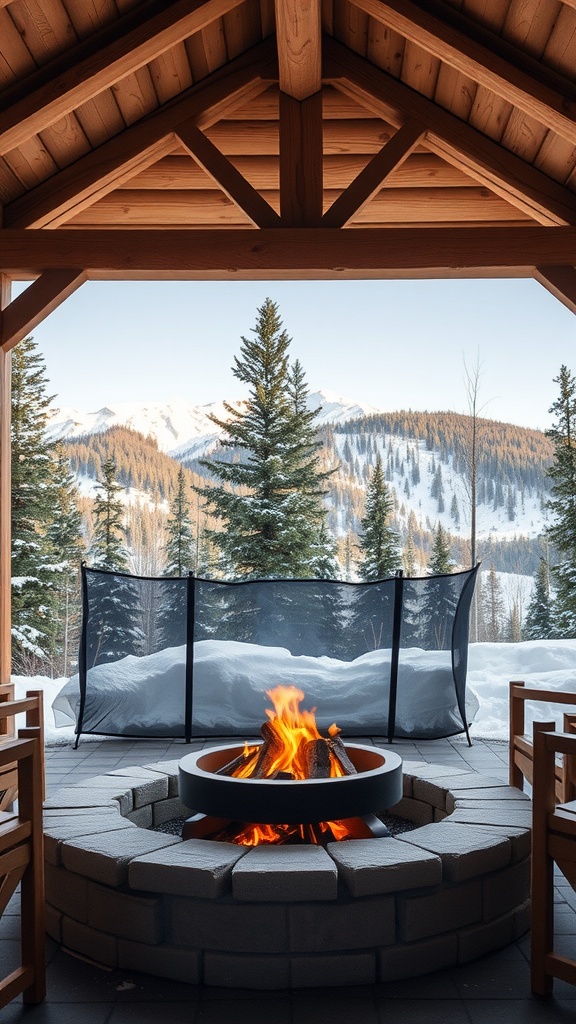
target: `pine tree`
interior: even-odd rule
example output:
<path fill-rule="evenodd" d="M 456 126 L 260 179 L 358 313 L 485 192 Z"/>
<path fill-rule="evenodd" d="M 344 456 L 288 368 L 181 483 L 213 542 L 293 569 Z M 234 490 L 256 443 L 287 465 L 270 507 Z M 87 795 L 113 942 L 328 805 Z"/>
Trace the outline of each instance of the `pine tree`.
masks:
<path fill-rule="evenodd" d="M 402 552 L 402 562 L 404 575 L 407 577 L 414 577 L 417 573 L 417 556 L 412 529 L 409 524 L 406 542 Z"/>
<path fill-rule="evenodd" d="M 288 357 L 290 339 L 282 326 L 276 304 L 267 298 L 258 312 L 253 339 L 242 338 L 241 356 L 235 358 L 234 375 L 249 386 L 249 397 L 242 412 L 226 404 L 230 421 L 212 420 L 224 432 L 220 443 L 224 448 L 240 454 L 238 461 L 202 460 L 203 464 L 224 486 L 200 488 L 209 510 L 223 526 L 222 530 L 209 531 L 210 540 L 220 549 L 222 571 L 237 578 L 302 578 L 310 575 L 312 563 L 317 554 L 320 530 L 326 514 L 323 497 L 330 471 L 321 471 L 319 449 L 313 422 L 317 413 L 306 409 L 307 391 L 301 366 L 297 361 L 290 367 Z"/>
<path fill-rule="evenodd" d="M 484 583 L 482 595 L 483 607 L 483 612 L 482 616 L 484 628 L 484 634 L 483 639 L 489 642 L 501 642 L 504 634 L 504 620 L 505 616 L 501 585 L 494 566 L 492 563 L 487 579 Z"/>
<path fill-rule="evenodd" d="M 77 657 L 81 621 L 80 564 L 84 549 L 84 542 L 82 534 L 82 517 L 78 504 L 78 491 L 65 451 L 59 445 L 55 454 L 52 491 L 53 495 L 52 507 L 53 515 L 47 533 L 59 570 L 53 585 L 52 638 L 51 658 L 52 664 L 52 674 L 67 675 L 72 671 L 71 659 Z"/>
<path fill-rule="evenodd" d="M 53 621 L 54 593 L 53 588 L 58 579 L 59 567 L 47 531 L 53 518 L 54 444 L 45 439 L 49 406 L 54 396 L 48 396 L 44 362 L 33 339 L 29 337 L 20 342 L 14 350 L 12 358 L 11 430 L 12 456 L 12 662 L 15 673 L 33 674 L 48 662 L 54 641 Z"/>
<path fill-rule="evenodd" d="M 533 592 L 528 606 L 522 635 L 522 639 L 527 640 L 550 639 L 554 636 L 552 613 L 552 604 L 550 590 L 550 574 L 548 565 L 545 559 L 541 558 Z"/>
<path fill-rule="evenodd" d="M 194 541 L 193 532 L 190 517 L 190 504 L 186 495 L 186 487 L 184 470 L 181 465 L 178 472 L 176 493 L 170 507 L 166 528 L 165 558 L 166 562 L 164 573 L 168 576 L 183 576 L 191 570 L 195 564 Z"/>
<path fill-rule="evenodd" d="M 128 572 L 128 553 L 125 546 L 124 520 L 124 505 L 118 496 L 123 489 L 116 480 L 117 467 L 114 458 L 109 458 L 102 464 L 102 478 L 96 485 L 99 493 L 94 502 L 94 516 L 95 522 L 91 548 L 91 556 L 92 566 L 110 571 Z"/>
<path fill-rule="evenodd" d="M 552 570 L 556 586 L 555 604 L 558 628 L 562 637 L 576 637 L 576 380 L 564 364 L 554 382 L 559 384 L 560 394 L 549 410 L 556 417 L 556 421 L 546 433 L 554 445 L 554 461 L 547 473 L 552 480 L 551 497 L 547 504 L 553 518 L 547 533 L 558 555 L 558 561 Z"/>
<path fill-rule="evenodd" d="M 382 579 L 394 575 L 401 567 L 398 535 L 390 525 L 393 508 L 393 501 L 390 495 L 383 475 L 381 459 L 379 455 L 366 494 L 365 515 L 361 522 L 362 532 L 359 537 L 359 544 L 362 554 L 358 568 L 361 579 L 368 581 Z"/>
<path fill-rule="evenodd" d="M 144 630 L 144 603 L 137 582 L 122 574 L 128 572 L 128 555 L 124 540 L 124 506 L 118 496 L 122 489 L 116 479 L 116 461 L 111 457 L 102 465 L 102 480 L 96 485 L 100 493 L 94 501 L 94 530 L 90 552 L 93 567 L 105 570 L 113 575 L 94 576 L 91 588 L 89 634 L 87 644 L 87 667 L 119 660 L 125 656 L 148 653 L 155 647 L 155 638 L 150 638 Z"/>
<path fill-rule="evenodd" d="M 439 522 L 435 531 L 434 531 L 432 547 L 428 567 L 428 571 L 431 575 L 440 574 L 447 574 L 453 572 L 455 567 L 454 563 L 451 557 L 450 546 L 447 534 Z"/>

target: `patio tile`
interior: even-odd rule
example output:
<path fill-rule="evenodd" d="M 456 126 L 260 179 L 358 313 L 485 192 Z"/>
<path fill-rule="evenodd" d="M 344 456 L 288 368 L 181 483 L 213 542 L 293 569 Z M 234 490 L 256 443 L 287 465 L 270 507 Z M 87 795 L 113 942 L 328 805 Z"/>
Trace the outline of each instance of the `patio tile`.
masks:
<path fill-rule="evenodd" d="M 490 956 L 484 959 L 453 970 L 453 978 L 459 994 L 465 1000 L 481 999 L 518 1000 L 531 998 L 529 964 L 525 962 L 496 960 Z"/>
<path fill-rule="evenodd" d="M 232 1007 L 229 1001 L 221 1000 L 201 1001 L 194 1024 L 291 1024 L 293 1019 L 292 1015 L 290 995 L 278 996 L 277 994 L 271 999 L 259 998 L 259 994 L 252 993 L 252 998 L 234 1003 Z M 124 1024 L 113 1017 L 110 1024 Z M 143 1024 L 148 1024 L 146 1017 Z M 159 1019 L 159 1024 L 165 1023 Z M 298 1017 L 298 1024 L 302 1018 Z M 137 1024 L 141 1024 L 139 1017 Z M 156 1024 L 152 1020 L 150 1024 Z"/>
<path fill-rule="evenodd" d="M 576 1001 L 571 1009 L 568 1004 L 561 1005 L 556 999 L 542 999 L 531 998 L 527 999 L 504 1001 L 500 1000 L 466 1001 L 464 1004 L 470 1024 L 562 1024 L 574 1021 L 574 1015 L 576 1011 Z"/>
<path fill-rule="evenodd" d="M 377 1000 L 381 1024 L 388 1024 L 392 1021 L 404 1024 L 470 1024 L 470 1018 L 461 1002 L 456 999 L 441 1000 L 435 1003 L 422 998 L 408 999 L 384 999 Z"/>
<path fill-rule="evenodd" d="M 379 1024 L 380 1017 L 374 991 L 361 987 L 349 990 L 349 994 L 345 995 L 339 990 L 332 992 L 314 990 L 309 993 L 296 992 L 292 999 L 292 1018 L 295 1024 Z"/>

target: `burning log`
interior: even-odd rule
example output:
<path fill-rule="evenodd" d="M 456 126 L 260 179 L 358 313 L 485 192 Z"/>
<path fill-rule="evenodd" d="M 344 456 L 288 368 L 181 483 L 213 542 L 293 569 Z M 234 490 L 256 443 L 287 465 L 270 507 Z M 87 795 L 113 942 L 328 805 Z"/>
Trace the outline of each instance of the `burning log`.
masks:
<path fill-rule="evenodd" d="M 260 747 L 259 747 L 252 750 L 247 753 L 243 752 L 239 755 L 216 771 L 214 774 L 222 776 L 233 776 L 238 769 L 247 768 L 251 762 L 256 761 Z"/>
<path fill-rule="evenodd" d="M 282 752 L 283 748 L 282 741 L 269 722 L 265 722 L 260 729 L 264 742 L 260 749 L 254 770 L 250 776 L 254 778 L 263 778 L 272 777 L 274 773 L 273 766 Z"/>
<path fill-rule="evenodd" d="M 350 775 L 357 774 L 357 770 L 349 757 L 345 747 L 339 736 L 331 737 L 327 742 L 328 746 L 334 756 L 339 763 L 345 775 Z"/>
<path fill-rule="evenodd" d="M 303 753 L 306 765 L 306 777 L 312 779 L 329 778 L 331 773 L 330 770 L 330 749 L 326 740 L 322 738 L 320 739 L 314 739 L 303 742 Z"/>

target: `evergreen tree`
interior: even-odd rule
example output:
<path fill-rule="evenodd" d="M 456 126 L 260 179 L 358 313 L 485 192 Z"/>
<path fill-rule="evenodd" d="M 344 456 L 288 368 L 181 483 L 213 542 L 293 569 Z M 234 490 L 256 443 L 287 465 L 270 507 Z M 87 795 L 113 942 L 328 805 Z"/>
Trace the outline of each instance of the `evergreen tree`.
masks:
<path fill-rule="evenodd" d="M 54 396 L 48 396 L 44 362 L 33 339 L 29 337 L 20 342 L 12 354 L 11 408 L 12 538 L 12 662 L 15 673 L 34 674 L 49 659 L 54 642 L 53 619 L 54 596 L 53 587 L 58 578 L 59 568 L 47 531 L 53 517 L 54 444 L 46 440 L 46 428 L 49 406 Z"/>
<path fill-rule="evenodd" d="M 359 537 L 359 546 L 362 553 L 358 568 L 361 579 L 368 581 L 382 579 L 394 575 L 401 567 L 398 535 L 390 525 L 393 508 L 393 502 L 384 479 L 381 459 L 379 455 L 366 493 L 365 515 L 361 522 L 362 532 Z"/>
<path fill-rule="evenodd" d="M 515 599 L 508 614 L 505 632 L 505 640 L 509 643 L 519 643 L 522 639 L 522 633 L 519 606 Z"/>
<path fill-rule="evenodd" d="M 554 461 L 547 472 L 552 481 L 551 496 L 547 506 L 553 517 L 548 530 L 548 535 L 558 555 L 558 562 L 552 570 L 556 585 L 555 608 L 560 636 L 576 637 L 576 380 L 564 364 L 558 377 L 553 380 L 559 385 L 560 394 L 549 410 L 556 418 L 556 422 L 546 433 L 553 443 L 554 451 Z"/>
<path fill-rule="evenodd" d="M 431 575 L 440 574 L 447 574 L 453 572 L 455 568 L 451 555 L 449 540 L 447 535 L 440 522 L 439 522 L 433 536 L 432 548 L 428 565 L 428 571 Z"/>
<path fill-rule="evenodd" d="M 154 638 L 149 638 L 144 630 L 144 604 L 141 591 L 134 579 L 121 575 L 128 570 L 128 555 L 124 541 L 124 506 L 118 496 L 122 489 L 116 480 L 116 462 L 111 457 L 102 465 L 102 479 L 96 486 L 101 493 L 94 500 L 94 530 L 91 547 L 92 567 L 106 570 L 105 574 L 92 576 L 90 590 L 90 616 L 87 646 L 87 668 L 97 664 L 116 661 L 126 656 L 147 653 L 154 648 Z"/>
<path fill-rule="evenodd" d="M 241 455 L 237 461 L 204 460 L 200 462 L 225 486 L 198 489 L 210 511 L 223 526 L 221 531 L 209 531 L 210 540 L 220 549 L 223 572 L 245 579 L 289 577 L 302 578 L 310 575 L 313 561 L 317 554 L 320 530 L 326 514 L 323 503 L 324 485 L 331 472 L 320 470 L 319 446 L 313 424 L 316 413 L 306 409 L 307 391 L 301 366 L 297 361 L 291 369 L 288 358 L 289 338 L 282 325 L 276 304 L 267 298 L 258 312 L 253 339 L 242 338 L 240 357 L 235 357 L 234 375 L 249 386 L 249 397 L 242 412 L 226 404 L 230 420 L 225 422 L 211 417 L 223 432 L 221 446 Z"/>
<path fill-rule="evenodd" d="M 554 636 L 552 613 L 552 604 L 550 590 L 550 574 L 546 560 L 541 558 L 533 592 L 528 607 L 521 639 L 528 640 L 548 639 Z"/>
<path fill-rule="evenodd" d="M 416 547 L 414 541 L 413 532 L 409 524 L 406 542 L 402 552 L 402 564 L 405 577 L 414 577 L 417 573 L 417 560 Z"/>
<path fill-rule="evenodd" d="M 71 658 L 76 659 L 80 634 L 81 619 L 80 564 L 84 548 L 82 532 L 82 517 L 78 504 L 78 492 L 75 480 L 71 472 L 68 459 L 62 446 L 58 446 L 55 457 L 52 486 L 52 521 L 46 530 L 59 571 L 54 581 L 53 588 L 51 661 L 53 675 L 68 675 L 72 672 Z"/>
<path fill-rule="evenodd" d="M 482 597 L 483 602 L 482 617 L 484 629 L 484 636 L 480 638 L 490 642 L 499 642 L 503 641 L 505 615 L 501 584 L 496 572 L 494 565 L 491 565 L 487 581 L 484 582 Z"/>
<path fill-rule="evenodd" d="M 195 565 L 194 549 L 194 541 L 190 515 L 190 504 L 186 495 L 186 487 L 184 470 L 181 465 L 178 472 L 177 489 L 168 514 L 166 529 L 165 555 L 166 561 L 164 572 L 166 576 L 185 576 Z"/>
<path fill-rule="evenodd" d="M 128 553 L 125 546 L 124 521 L 124 505 L 118 496 L 123 489 L 116 480 L 117 467 L 114 458 L 109 458 L 102 464 L 102 478 L 96 485 L 99 494 L 94 501 L 94 516 L 95 522 L 91 548 L 92 566 L 110 571 L 128 572 Z"/>

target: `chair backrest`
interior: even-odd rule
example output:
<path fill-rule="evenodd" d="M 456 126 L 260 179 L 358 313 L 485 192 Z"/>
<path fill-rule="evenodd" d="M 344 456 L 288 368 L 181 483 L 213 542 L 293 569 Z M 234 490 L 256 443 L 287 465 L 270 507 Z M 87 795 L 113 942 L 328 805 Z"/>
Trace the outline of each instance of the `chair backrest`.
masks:
<path fill-rule="evenodd" d="M 7 684 L 0 687 L 0 749 L 15 733 L 15 721 L 16 715 L 24 713 L 26 717 L 26 728 L 20 732 L 25 736 L 27 729 L 39 729 L 42 787 L 42 801 L 45 797 L 44 748 L 43 704 L 43 691 L 28 690 L 25 698 L 15 699 L 13 684 Z M 18 785 L 17 780 L 17 767 L 15 763 L 0 767 L 0 811 L 5 811 L 11 808 L 17 794 Z"/>
<path fill-rule="evenodd" d="M 534 763 L 532 805 L 531 912 L 531 968 L 532 992 L 541 995 L 551 994 L 554 977 L 576 985 L 576 960 L 555 949 L 554 912 L 554 865 L 558 866 L 572 887 L 576 889 L 576 803 L 573 799 L 558 803 L 558 787 L 557 766 L 559 757 L 573 762 L 576 757 L 576 735 L 572 732 L 557 733 L 552 726 L 536 729 L 533 735 Z"/>
<path fill-rule="evenodd" d="M 526 702 L 531 701 L 562 706 L 576 706 L 576 692 L 562 692 L 526 687 L 523 681 L 510 681 L 509 716 L 509 784 L 523 790 L 524 779 L 532 786 L 534 775 L 534 748 L 533 739 L 526 734 L 525 714 Z M 556 796 L 560 804 L 576 799 L 576 759 L 571 754 L 563 753 L 555 762 Z M 563 732 L 568 733 L 576 733 L 576 714 L 565 713 L 563 717 Z M 554 722 L 533 722 L 533 732 L 554 730 Z"/>
<path fill-rule="evenodd" d="M 43 832 L 42 809 L 44 786 L 43 757 L 43 733 L 41 725 L 29 726 L 19 731 L 17 738 L 6 738 L 0 742 L 0 775 L 12 796 L 17 798 L 17 809 L 0 811 L 0 917 L 19 884 L 21 908 L 21 948 L 20 965 L 4 976 L 0 973 L 0 1007 L 4 1006 L 18 995 L 23 993 L 24 1003 L 38 1003 L 45 996 L 45 925 Z M 0 703 L 0 721 L 6 722 L 22 711 L 35 716 L 41 715 L 42 703 L 41 694 L 18 701 L 5 701 Z"/>

